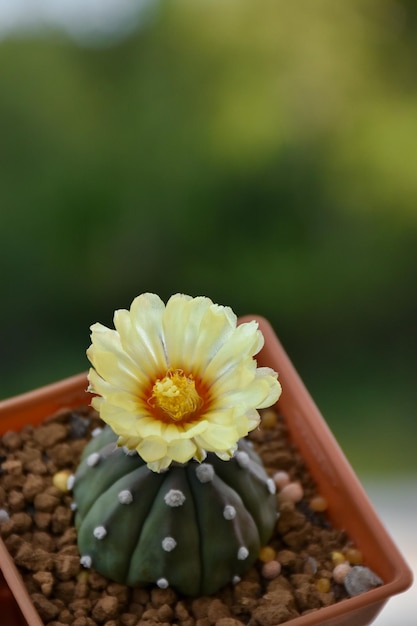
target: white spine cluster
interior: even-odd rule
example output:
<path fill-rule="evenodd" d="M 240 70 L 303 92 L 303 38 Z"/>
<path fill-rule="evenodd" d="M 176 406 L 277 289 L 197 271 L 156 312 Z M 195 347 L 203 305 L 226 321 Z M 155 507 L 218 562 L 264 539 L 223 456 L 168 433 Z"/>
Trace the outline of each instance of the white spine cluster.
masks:
<path fill-rule="evenodd" d="M 238 551 L 237 556 L 238 560 L 244 560 L 249 556 L 249 552 L 247 548 L 245 546 L 241 546 Z"/>
<path fill-rule="evenodd" d="M 172 537 L 168 536 L 162 540 L 162 546 L 163 550 L 167 552 L 172 552 L 170 551 L 174 550 L 177 545 L 177 544 L 176 540 Z"/>
<path fill-rule="evenodd" d="M 100 540 L 104 539 L 107 534 L 107 531 L 105 527 L 103 526 L 98 526 L 94 528 L 93 533 L 94 537 L 99 540 Z"/>
<path fill-rule="evenodd" d="M 240 450 L 238 450 L 235 454 L 235 458 L 238 464 L 241 468 L 246 468 L 249 466 L 250 462 L 250 458 L 247 452 Z"/>
<path fill-rule="evenodd" d="M 268 490 L 272 495 L 276 493 L 276 486 L 274 481 L 272 478 L 268 478 L 266 482 L 266 483 Z"/>
<path fill-rule="evenodd" d="M 119 492 L 118 497 L 119 502 L 126 505 L 131 504 L 133 500 L 133 496 L 131 492 L 128 490 L 123 490 Z"/>
<path fill-rule="evenodd" d="M 92 558 L 88 555 L 82 555 L 80 559 L 80 563 L 83 567 L 88 569 L 91 568 L 92 564 Z"/>
<path fill-rule="evenodd" d="M 171 489 L 164 495 L 164 500 L 167 505 L 171 507 L 177 507 L 182 506 L 186 499 L 185 495 L 181 490 Z"/>
<path fill-rule="evenodd" d="M 93 467 L 97 465 L 100 459 L 100 454 L 96 452 L 94 452 L 88 456 L 86 462 L 89 467 Z"/>
<path fill-rule="evenodd" d="M 195 472 L 198 480 L 202 483 L 207 483 L 213 481 L 215 475 L 215 471 L 212 465 L 208 463 L 202 463 L 196 467 Z"/>
<path fill-rule="evenodd" d="M 236 508 L 231 505 L 226 505 L 223 511 L 223 517 L 227 520 L 233 520 L 236 516 Z"/>

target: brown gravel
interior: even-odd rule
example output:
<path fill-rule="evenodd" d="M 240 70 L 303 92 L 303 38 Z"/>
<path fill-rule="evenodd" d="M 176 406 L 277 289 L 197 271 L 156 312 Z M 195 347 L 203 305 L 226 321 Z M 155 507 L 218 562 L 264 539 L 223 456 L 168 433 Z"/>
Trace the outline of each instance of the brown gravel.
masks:
<path fill-rule="evenodd" d="M 304 497 L 297 503 L 277 495 L 280 514 L 274 535 L 269 544 L 274 550 L 280 574 L 272 579 L 262 576 L 263 563 L 259 562 L 235 585 L 229 585 L 211 597 L 186 598 L 169 588 L 132 589 L 108 580 L 93 570 L 84 570 L 80 565 L 71 506 L 71 494 L 63 492 L 53 485 L 53 475 L 62 470 L 74 472 L 81 452 L 89 438 L 89 432 L 100 423 L 96 413 L 87 407 L 71 411 L 62 411 L 36 428 L 28 426 L 18 433 L 9 431 L 0 440 L 0 508 L 8 512 L 10 518 L 0 521 L 0 533 L 20 571 L 34 603 L 46 626 L 167 626 L 174 623 L 183 626 L 273 626 L 347 597 L 343 586 L 335 583 L 332 577 L 331 551 L 344 551 L 349 544 L 344 532 L 330 527 L 324 512 L 311 511 L 308 504 L 318 493 L 299 455 L 288 439 L 283 418 L 264 420 L 269 427 L 252 432 L 250 437 L 261 456 L 270 475 L 280 470 L 288 471 L 291 480 L 302 484 Z M 331 582 L 324 593 L 321 586 L 326 578 Z"/>

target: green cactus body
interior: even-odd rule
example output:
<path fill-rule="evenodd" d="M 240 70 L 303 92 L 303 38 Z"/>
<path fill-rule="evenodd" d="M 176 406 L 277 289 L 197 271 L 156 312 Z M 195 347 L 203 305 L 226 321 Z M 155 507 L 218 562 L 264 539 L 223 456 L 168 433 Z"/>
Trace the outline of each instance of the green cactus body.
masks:
<path fill-rule="evenodd" d="M 202 464 L 192 461 L 184 465 L 172 466 L 162 474 L 151 471 L 137 453 L 130 453 L 116 446 L 117 437 L 108 426 L 87 445 L 74 479 L 73 492 L 76 508 L 76 523 L 82 564 L 95 569 L 110 579 L 132 586 L 143 586 L 153 583 L 161 587 L 171 586 L 187 596 L 210 595 L 229 582 L 238 580 L 255 563 L 260 547 L 270 539 L 277 515 L 273 481 L 266 475 L 259 458 L 246 440 L 241 440 L 235 457 L 229 461 L 222 461 L 214 454 L 210 453 Z"/>

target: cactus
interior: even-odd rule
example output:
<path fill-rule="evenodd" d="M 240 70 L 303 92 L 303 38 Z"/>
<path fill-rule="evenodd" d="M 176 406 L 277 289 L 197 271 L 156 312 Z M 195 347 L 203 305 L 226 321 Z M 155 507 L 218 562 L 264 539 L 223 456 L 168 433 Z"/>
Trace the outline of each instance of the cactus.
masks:
<path fill-rule="evenodd" d="M 239 440 L 237 452 L 231 460 L 223 461 L 210 452 L 204 462 L 191 461 L 184 465 L 172 464 L 168 470 L 158 473 L 151 471 L 138 454 L 116 446 L 117 436 L 107 425 L 87 446 L 74 478 L 73 493 L 76 509 L 76 523 L 81 560 L 86 567 L 92 567 L 106 577 L 129 586 L 145 586 L 153 583 L 162 588 L 169 586 L 188 596 L 210 595 L 229 582 L 236 582 L 255 563 L 260 547 L 270 539 L 277 516 L 274 483 L 266 474 L 259 458 L 246 439 Z"/>

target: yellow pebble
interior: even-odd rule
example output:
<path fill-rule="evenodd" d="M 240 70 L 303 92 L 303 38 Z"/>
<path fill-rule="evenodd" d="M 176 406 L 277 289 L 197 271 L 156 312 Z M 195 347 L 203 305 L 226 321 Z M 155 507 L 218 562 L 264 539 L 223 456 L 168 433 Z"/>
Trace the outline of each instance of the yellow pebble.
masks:
<path fill-rule="evenodd" d="M 323 497 L 319 495 L 317 495 L 310 500 L 309 505 L 311 510 L 317 512 L 323 512 L 327 510 L 328 506 L 327 500 Z"/>
<path fill-rule="evenodd" d="M 268 546 L 265 546 L 260 549 L 258 557 L 260 561 L 264 562 L 265 563 L 274 560 L 276 556 L 276 552 L 272 547 Z"/>
<path fill-rule="evenodd" d="M 321 578 L 317 580 L 316 585 L 317 589 L 321 592 L 323 593 L 327 593 L 330 591 L 331 585 L 330 580 L 326 578 Z"/>
<path fill-rule="evenodd" d="M 278 417 L 276 412 L 274 410 L 270 409 L 263 412 L 262 415 L 261 422 L 261 426 L 266 429 L 272 429 L 276 425 Z"/>
<path fill-rule="evenodd" d="M 355 548 L 350 548 L 346 550 L 345 555 L 348 562 L 352 565 L 357 565 L 362 564 L 363 560 L 363 556 L 361 551 Z"/>
<path fill-rule="evenodd" d="M 69 492 L 68 485 L 68 479 L 72 473 L 68 470 L 63 470 L 54 474 L 52 481 L 54 486 L 61 491 L 65 493 Z"/>
<path fill-rule="evenodd" d="M 87 583 L 89 577 L 89 573 L 88 570 L 82 570 L 78 573 L 77 577 L 77 581 L 80 583 Z"/>
<path fill-rule="evenodd" d="M 345 555 L 341 552 L 337 551 L 333 551 L 331 554 L 332 562 L 335 564 L 333 565 L 337 565 L 346 561 L 346 559 Z"/>

